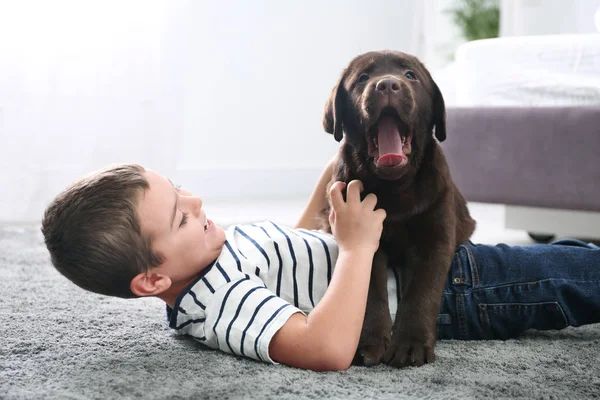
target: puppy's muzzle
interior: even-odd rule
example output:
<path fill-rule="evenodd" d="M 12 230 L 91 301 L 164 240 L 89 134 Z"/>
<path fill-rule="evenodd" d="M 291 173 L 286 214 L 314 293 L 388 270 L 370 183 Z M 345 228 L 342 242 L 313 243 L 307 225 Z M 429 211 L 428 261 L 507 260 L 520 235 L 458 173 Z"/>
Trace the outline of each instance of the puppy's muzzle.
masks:
<path fill-rule="evenodd" d="M 400 94 L 401 86 L 400 82 L 396 79 L 390 78 L 385 78 L 378 81 L 375 86 L 375 93 L 377 97 L 376 100 L 378 104 L 378 107 L 380 110 L 384 108 L 389 106 L 395 102 L 392 98 L 398 97 Z"/>
<path fill-rule="evenodd" d="M 393 92 L 398 92 L 400 89 L 400 83 L 398 80 L 390 78 L 386 78 L 388 79 L 382 79 L 376 83 L 376 91 L 379 93 L 388 95 Z"/>

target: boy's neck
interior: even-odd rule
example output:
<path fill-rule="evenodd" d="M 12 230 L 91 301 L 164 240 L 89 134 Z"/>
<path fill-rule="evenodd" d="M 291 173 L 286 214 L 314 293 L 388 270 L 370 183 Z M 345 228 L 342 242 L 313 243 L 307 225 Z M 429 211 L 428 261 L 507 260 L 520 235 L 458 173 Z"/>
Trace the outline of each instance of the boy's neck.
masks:
<path fill-rule="evenodd" d="M 161 293 L 155 296 L 156 297 L 162 300 L 172 308 L 173 308 L 176 301 L 180 294 L 185 290 L 204 273 L 206 268 L 215 263 L 213 261 L 198 274 L 194 276 L 187 280 L 176 282 L 171 281 L 171 285 L 168 289 Z"/>
<path fill-rule="evenodd" d="M 194 277 L 188 281 L 173 284 L 170 288 L 156 296 L 162 300 L 166 303 L 172 308 L 173 308 L 176 301 L 179 296 L 197 277 Z"/>

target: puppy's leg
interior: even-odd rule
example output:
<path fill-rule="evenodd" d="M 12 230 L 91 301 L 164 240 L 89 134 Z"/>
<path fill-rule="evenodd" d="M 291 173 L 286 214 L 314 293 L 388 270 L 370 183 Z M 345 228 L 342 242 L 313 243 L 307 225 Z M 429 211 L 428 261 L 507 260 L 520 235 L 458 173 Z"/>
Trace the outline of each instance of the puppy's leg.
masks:
<path fill-rule="evenodd" d="M 388 302 L 387 279 L 387 258 L 382 250 L 378 250 L 374 256 L 366 309 L 365 317 L 358 347 L 352 364 L 358 365 L 373 366 L 379 364 L 382 359 L 386 349 L 389 345 L 391 337 L 392 325 Z"/>
<path fill-rule="evenodd" d="M 444 285 L 453 254 L 453 245 L 439 243 L 433 247 L 417 247 L 409 249 L 407 256 L 407 261 L 402 272 L 402 299 L 399 304 L 390 345 L 384 357 L 384 362 L 395 367 L 402 367 L 412 365 L 418 366 L 435 361 L 434 349 L 436 338 L 436 327 Z"/>

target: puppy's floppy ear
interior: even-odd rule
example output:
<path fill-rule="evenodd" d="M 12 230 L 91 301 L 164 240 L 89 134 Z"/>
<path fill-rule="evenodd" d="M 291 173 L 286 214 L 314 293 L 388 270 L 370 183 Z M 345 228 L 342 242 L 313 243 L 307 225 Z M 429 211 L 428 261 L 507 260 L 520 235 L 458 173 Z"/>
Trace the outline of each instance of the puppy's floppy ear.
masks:
<path fill-rule="evenodd" d="M 336 141 L 340 142 L 343 137 L 343 124 L 345 105 L 347 97 L 347 93 L 344 87 L 344 83 L 346 72 L 345 70 L 337 84 L 333 89 L 327 102 L 324 109 L 323 120 L 323 124 L 324 130 L 328 133 L 333 134 Z"/>
<path fill-rule="evenodd" d="M 445 103 L 442 95 L 440 90 L 436 83 L 432 79 L 433 93 L 433 124 L 435 128 L 435 136 L 439 142 L 443 142 L 446 138 L 446 112 Z"/>

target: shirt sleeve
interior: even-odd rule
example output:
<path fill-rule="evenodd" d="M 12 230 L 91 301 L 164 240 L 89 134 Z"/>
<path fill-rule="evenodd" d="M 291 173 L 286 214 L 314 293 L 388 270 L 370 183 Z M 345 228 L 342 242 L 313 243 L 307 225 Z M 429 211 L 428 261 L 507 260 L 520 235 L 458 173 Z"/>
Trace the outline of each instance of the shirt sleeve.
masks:
<path fill-rule="evenodd" d="M 287 321 L 291 315 L 302 311 L 274 294 L 260 283 L 247 278 L 231 282 L 221 287 L 213 294 L 212 298 L 205 311 L 206 319 L 204 323 L 204 338 L 203 343 L 210 347 L 237 355 L 249 357 L 266 362 L 275 363 L 269 356 L 269 345 L 273 336 Z"/>

